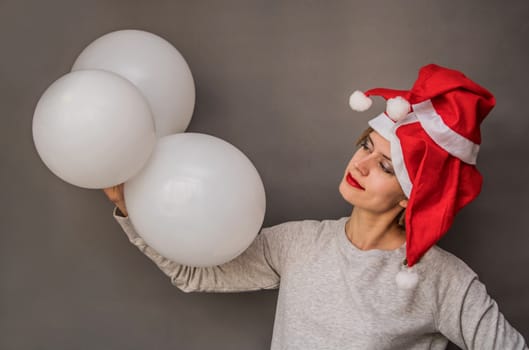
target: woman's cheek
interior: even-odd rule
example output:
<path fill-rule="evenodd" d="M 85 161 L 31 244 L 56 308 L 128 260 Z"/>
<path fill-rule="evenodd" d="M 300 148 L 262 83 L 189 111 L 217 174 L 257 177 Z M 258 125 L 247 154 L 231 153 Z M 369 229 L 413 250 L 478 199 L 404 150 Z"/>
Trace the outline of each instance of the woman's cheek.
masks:
<path fill-rule="evenodd" d="M 380 201 L 387 201 L 394 197 L 395 192 L 393 184 L 387 182 L 387 180 L 376 177 L 372 177 L 368 183 L 370 191 L 373 197 Z"/>
<path fill-rule="evenodd" d="M 384 197 L 386 194 L 388 190 L 387 185 L 380 177 L 373 173 L 369 182 L 369 187 L 373 193 L 374 194 Z"/>

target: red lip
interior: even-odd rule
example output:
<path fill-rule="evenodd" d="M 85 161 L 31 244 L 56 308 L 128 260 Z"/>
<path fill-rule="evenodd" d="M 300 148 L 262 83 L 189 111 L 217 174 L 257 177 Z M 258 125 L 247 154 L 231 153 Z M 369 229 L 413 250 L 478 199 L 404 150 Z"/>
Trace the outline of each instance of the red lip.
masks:
<path fill-rule="evenodd" d="M 365 190 L 351 175 L 349 172 L 346 177 L 346 181 L 352 186 L 358 188 L 362 190 Z"/>

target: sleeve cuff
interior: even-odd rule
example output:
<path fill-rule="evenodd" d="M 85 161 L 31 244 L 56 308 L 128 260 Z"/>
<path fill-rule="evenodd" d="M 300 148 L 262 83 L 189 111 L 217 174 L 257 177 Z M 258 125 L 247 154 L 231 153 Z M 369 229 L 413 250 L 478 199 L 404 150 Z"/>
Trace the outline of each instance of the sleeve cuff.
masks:
<path fill-rule="evenodd" d="M 126 218 L 127 216 L 123 214 L 121 210 L 120 211 L 119 207 L 115 206 L 113 214 L 115 216 L 123 217 Z"/>
<path fill-rule="evenodd" d="M 123 215 L 117 206 L 115 206 L 113 212 L 113 216 L 114 218 L 122 228 L 128 237 L 130 241 L 134 243 L 139 241 L 139 240 L 143 241 L 139 235 L 136 231 L 131 222 L 128 216 L 123 216 Z"/>

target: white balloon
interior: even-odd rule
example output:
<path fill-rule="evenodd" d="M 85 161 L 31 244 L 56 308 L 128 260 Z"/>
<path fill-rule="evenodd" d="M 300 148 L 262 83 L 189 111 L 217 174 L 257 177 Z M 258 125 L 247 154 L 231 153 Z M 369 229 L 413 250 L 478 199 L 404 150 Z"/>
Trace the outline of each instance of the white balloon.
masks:
<path fill-rule="evenodd" d="M 137 173 L 146 162 L 156 144 L 156 137 L 152 115 L 147 101 L 134 85 L 125 79 L 110 72 L 88 70 L 69 73 L 60 78 L 48 87 L 38 102 L 34 113 L 32 129 L 34 142 L 39 155 L 48 168 L 56 175 L 68 183 L 81 187 L 94 189 L 110 187 L 124 182 Z"/>
<path fill-rule="evenodd" d="M 124 194 L 127 209 L 131 222 L 141 237 L 154 249 L 166 258 L 188 266 L 212 266 L 224 263 L 236 257 L 248 247 L 260 230 L 264 217 L 266 204 L 264 186 L 256 169 L 248 158 L 239 150 L 227 142 L 213 136 L 196 133 L 181 133 L 160 138 L 150 159 L 143 169 L 134 177 L 125 183 Z"/>
<path fill-rule="evenodd" d="M 157 137 L 160 137 L 185 131 L 189 124 L 193 112 L 195 101 L 195 88 L 190 69 L 181 54 L 167 40 L 148 32 L 137 30 L 121 30 L 109 33 L 95 40 L 82 51 L 72 67 L 72 71 L 87 69 L 98 69 L 110 71 L 125 77 L 136 85 L 148 100 L 154 116 Z"/>

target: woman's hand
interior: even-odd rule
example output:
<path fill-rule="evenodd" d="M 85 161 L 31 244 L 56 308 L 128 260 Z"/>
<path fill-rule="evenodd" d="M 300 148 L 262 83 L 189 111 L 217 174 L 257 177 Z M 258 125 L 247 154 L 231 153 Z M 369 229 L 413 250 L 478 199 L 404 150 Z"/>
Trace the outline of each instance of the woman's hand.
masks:
<path fill-rule="evenodd" d="M 103 190 L 106 195 L 110 200 L 112 202 L 115 204 L 124 216 L 128 216 L 128 213 L 125 205 L 123 191 L 124 185 L 123 183 L 118 185 L 111 187 L 103 189 Z"/>

